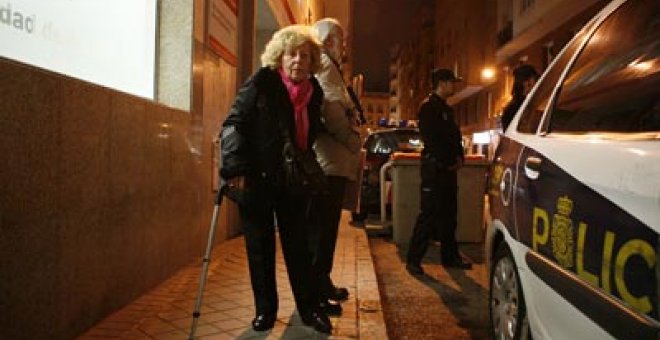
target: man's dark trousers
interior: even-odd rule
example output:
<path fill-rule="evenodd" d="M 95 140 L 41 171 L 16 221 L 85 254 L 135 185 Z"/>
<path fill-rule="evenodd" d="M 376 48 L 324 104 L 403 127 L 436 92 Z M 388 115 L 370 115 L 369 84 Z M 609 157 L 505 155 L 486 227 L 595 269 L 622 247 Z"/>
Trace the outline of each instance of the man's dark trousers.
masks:
<path fill-rule="evenodd" d="M 407 258 L 408 263 L 420 264 L 427 250 L 429 241 L 438 235 L 441 242 L 442 263 L 450 262 L 458 257 L 458 248 L 455 234 L 457 226 L 457 176 L 456 171 L 436 169 L 434 164 L 422 164 L 421 209 L 415 225 L 409 246 Z"/>
<path fill-rule="evenodd" d="M 309 233 L 309 246 L 313 256 L 312 260 L 315 273 L 317 276 L 321 298 L 325 297 L 333 291 L 335 287 L 331 280 L 330 275 L 333 265 L 334 254 L 336 245 L 339 224 L 347 179 L 339 176 L 327 176 L 329 189 L 329 194 L 324 196 L 313 199 L 312 207 L 312 227 Z"/>

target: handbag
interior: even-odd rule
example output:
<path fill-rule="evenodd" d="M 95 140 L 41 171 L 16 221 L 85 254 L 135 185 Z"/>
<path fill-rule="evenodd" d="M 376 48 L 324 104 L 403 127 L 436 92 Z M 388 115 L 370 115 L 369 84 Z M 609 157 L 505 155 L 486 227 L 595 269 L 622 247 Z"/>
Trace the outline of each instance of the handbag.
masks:
<path fill-rule="evenodd" d="M 283 165 L 282 163 L 285 190 L 291 195 L 300 196 L 319 196 L 328 194 L 329 192 L 327 179 L 323 170 L 316 158 L 315 152 L 311 148 L 305 151 L 303 151 L 294 143 L 289 131 L 286 127 L 285 120 L 280 112 L 279 121 L 279 129 L 284 141 L 282 152 Z"/>
<path fill-rule="evenodd" d="M 328 194 L 328 185 L 327 180 L 322 168 L 317 160 L 314 152 L 310 150 L 303 152 L 288 139 L 284 144 L 282 155 L 283 157 L 283 166 L 285 190 L 293 195 L 301 196 L 305 195 L 310 196 L 318 196 Z"/>

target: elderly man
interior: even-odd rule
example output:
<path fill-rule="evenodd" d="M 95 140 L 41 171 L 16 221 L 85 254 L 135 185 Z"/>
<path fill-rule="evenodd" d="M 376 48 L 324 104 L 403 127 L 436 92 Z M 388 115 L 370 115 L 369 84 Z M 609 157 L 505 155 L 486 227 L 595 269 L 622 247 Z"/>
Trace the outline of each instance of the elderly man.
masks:
<path fill-rule="evenodd" d="M 349 294 L 347 289 L 336 287 L 330 279 L 343 200 L 347 182 L 357 180 L 361 142 L 356 115 L 340 70 L 340 63 L 344 48 L 344 31 L 336 19 L 324 18 L 314 24 L 316 36 L 322 44 L 321 67 L 316 76 L 324 92 L 324 100 L 321 114 L 325 130 L 319 134 L 314 146 L 317 157 L 329 182 L 330 194 L 313 201 L 313 229 L 310 236 L 310 249 L 313 255 L 313 265 L 320 285 L 321 299 L 320 303 L 323 310 L 329 315 L 341 314 L 341 305 L 335 302 L 346 300 Z"/>

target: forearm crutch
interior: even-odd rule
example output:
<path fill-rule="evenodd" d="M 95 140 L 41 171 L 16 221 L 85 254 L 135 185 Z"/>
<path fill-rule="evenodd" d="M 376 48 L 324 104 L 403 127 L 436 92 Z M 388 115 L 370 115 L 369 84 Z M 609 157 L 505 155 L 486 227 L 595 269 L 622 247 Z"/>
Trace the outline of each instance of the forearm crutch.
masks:
<path fill-rule="evenodd" d="M 215 204 L 210 227 L 206 250 L 202 263 L 202 271 L 200 277 L 198 292 L 192 316 L 193 317 L 189 336 L 188 340 L 194 340 L 198 321 L 201 314 L 202 300 L 211 256 L 214 240 L 218 217 L 224 192 L 224 188 L 222 186 L 215 199 Z"/>

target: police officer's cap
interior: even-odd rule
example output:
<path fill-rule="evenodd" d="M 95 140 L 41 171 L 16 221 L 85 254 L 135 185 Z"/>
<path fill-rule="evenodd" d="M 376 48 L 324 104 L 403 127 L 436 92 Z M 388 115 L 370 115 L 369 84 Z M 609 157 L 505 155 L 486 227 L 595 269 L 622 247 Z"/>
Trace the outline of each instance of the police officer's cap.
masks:
<path fill-rule="evenodd" d="M 513 71 L 514 79 L 521 81 L 525 81 L 532 78 L 537 79 L 539 78 L 539 75 L 535 68 L 531 65 L 527 64 L 522 64 L 514 69 Z"/>
<path fill-rule="evenodd" d="M 434 69 L 431 73 L 431 79 L 434 84 L 436 84 L 440 81 L 447 81 L 458 82 L 462 80 L 461 78 L 457 77 L 456 76 L 453 71 L 444 68 L 440 68 L 438 69 Z"/>

